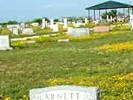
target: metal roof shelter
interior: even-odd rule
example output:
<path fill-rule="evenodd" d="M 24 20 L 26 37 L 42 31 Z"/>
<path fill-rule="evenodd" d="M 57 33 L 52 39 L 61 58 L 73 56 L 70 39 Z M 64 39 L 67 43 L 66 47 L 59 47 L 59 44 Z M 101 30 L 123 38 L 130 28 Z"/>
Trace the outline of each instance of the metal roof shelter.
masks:
<path fill-rule="evenodd" d="M 87 7 L 86 10 L 88 10 L 88 17 L 90 17 L 90 10 L 94 10 L 94 21 L 96 19 L 95 16 L 96 15 L 95 12 L 97 10 L 99 10 L 99 18 L 100 16 L 100 11 L 102 10 L 113 9 L 117 10 L 119 8 L 123 8 L 124 13 L 125 15 L 125 9 L 128 9 L 128 16 L 129 14 L 129 8 L 132 8 L 132 14 L 133 12 L 133 5 L 131 5 L 127 4 L 114 1 L 107 1 L 105 2 L 104 2 L 100 4 L 95 5 L 90 7 Z"/>

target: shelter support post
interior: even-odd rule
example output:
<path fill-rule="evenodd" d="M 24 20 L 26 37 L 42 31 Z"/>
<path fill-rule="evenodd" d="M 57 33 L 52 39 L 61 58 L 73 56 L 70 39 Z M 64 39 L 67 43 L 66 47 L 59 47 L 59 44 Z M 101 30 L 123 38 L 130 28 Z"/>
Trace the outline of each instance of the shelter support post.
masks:
<path fill-rule="evenodd" d="M 88 19 L 90 22 L 90 10 L 88 10 Z"/>
<path fill-rule="evenodd" d="M 101 13 L 99 8 L 99 20 L 101 20 L 101 19 L 100 16 L 101 18 Z"/>
<path fill-rule="evenodd" d="M 128 18 L 130 15 L 130 8 L 128 8 Z"/>
<path fill-rule="evenodd" d="M 126 13 L 125 12 L 125 8 L 123 8 L 123 12 L 124 18 L 125 20 Z"/>
<path fill-rule="evenodd" d="M 96 16 L 95 11 L 94 9 L 94 22 L 96 20 Z"/>
<path fill-rule="evenodd" d="M 132 10 L 132 15 L 133 13 L 133 8 L 131 8 Z"/>
<path fill-rule="evenodd" d="M 116 22 L 118 22 L 118 13 L 117 9 L 115 9 L 116 11 Z"/>

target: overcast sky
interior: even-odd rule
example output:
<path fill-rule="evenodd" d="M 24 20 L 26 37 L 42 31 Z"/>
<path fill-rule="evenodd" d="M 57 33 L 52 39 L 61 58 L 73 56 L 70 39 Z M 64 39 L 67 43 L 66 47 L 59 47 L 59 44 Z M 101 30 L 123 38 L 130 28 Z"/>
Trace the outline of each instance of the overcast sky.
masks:
<path fill-rule="evenodd" d="M 107 1 L 109 0 L 0 0 L 0 22 L 8 21 L 11 20 L 26 21 L 31 20 L 35 18 L 40 18 L 44 17 L 53 18 L 59 18 L 67 16 L 87 16 L 87 11 L 85 11 L 85 8 L 93 5 Z M 133 1 L 131 0 L 116 0 L 114 1 L 119 1 L 124 3 L 131 4 L 133 5 Z"/>

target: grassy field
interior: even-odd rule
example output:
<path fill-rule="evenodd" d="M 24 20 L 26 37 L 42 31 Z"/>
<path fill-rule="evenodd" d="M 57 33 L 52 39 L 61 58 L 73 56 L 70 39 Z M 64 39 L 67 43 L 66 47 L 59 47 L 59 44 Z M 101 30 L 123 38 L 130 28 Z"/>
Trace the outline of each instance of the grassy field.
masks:
<path fill-rule="evenodd" d="M 95 86 L 99 86 L 101 93 L 101 100 L 132 100 L 133 98 L 133 58 L 133 31 L 119 31 L 114 33 L 118 34 L 108 34 L 102 35 L 103 33 L 99 36 L 95 35 L 89 36 L 94 38 L 84 38 L 82 37 L 77 39 L 71 39 L 70 43 L 47 42 L 32 44 L 25 46 L 20 48 L 16 46 L 13 51 L 0 51 L 0 100 L 28 100 L 28 94 L 30 89 L 50 86 L 61 85 L 74 85 Z M 115 50 L 113 50 L 111 45 L 114 45 L 117 44 L 117 46 L 114 46 Z M 108 44 L 107 48 L 103 47 Z M 120 45 L 124 45 L 123 47 Z"/>

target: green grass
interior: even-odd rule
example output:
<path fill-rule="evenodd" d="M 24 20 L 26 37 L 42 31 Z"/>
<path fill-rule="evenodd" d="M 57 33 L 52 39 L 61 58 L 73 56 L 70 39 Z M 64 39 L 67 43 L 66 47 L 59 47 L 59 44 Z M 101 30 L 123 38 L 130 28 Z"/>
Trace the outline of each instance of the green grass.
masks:
<path fill-rule="evenodd" d="M 133 41 L 133 36 L 132 31 L 123 31 L 122 34 L 110 34 L 103 37 L 98 38 L 94 39 L 76 40 L 72 40 L 68 43 L 49 42 L 39 43 L 27 45 L 22 48 L 16 47 L 11 51 L 0 51 L 0 91 L 1 99 L 5 97 L 11 97 L 15 100 L 17 100 L 23 97 L 23 95 L 28 95 L 30 89 L 36 88 L 47 87 L 47 86 L 71 84 L 77 85 L 94 86 L 98 86 L 101 91 L 101 100 L 132 100 L 133 97 L 132 92 L 133 91 L 132 87 L 133 85 L 132 80 L 119 80 L 119 75 L 125 76 L 129 74 L 129 73 L 133 73 L 133 51 L 128 52 L 106 52 L 93 49 L 100 46 L 105 44 L 116 43 L 128 41 Z M 126 84 L 123 86 L 117 86 L 117 83 L 121 83 Z"/>

